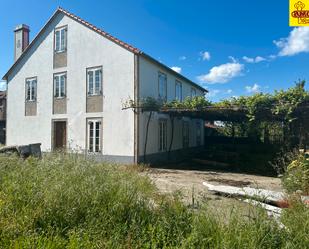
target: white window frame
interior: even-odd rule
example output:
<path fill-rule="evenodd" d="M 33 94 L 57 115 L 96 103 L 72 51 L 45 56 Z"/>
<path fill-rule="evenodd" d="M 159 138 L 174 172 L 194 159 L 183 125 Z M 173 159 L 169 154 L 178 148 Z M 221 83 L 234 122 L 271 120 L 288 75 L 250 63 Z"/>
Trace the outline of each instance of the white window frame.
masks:
<path fill-rule="evenodd" d="M 57 98 L 65 98 L 66 96 L 66 88 L 67 74 L 65 73 L 57 73 L 59 74 L 54 74 L 54 97 Z M 57 86 L 59 90 L 57 94 Z M 62 78 L 63 80 L 63 86 L 62 83 Z"/>
<path fill-rule="evenodd" d="M 160 119 L 159 122 L 158 127 L 158 131 L 159 139 L 158 148 L 159 152 L 162 152 L 167 151 L 167 120 L 165 119 Z"/>
<path fill-rule="evenodd" d="M 183 121 L 182 134 L 183 144 L 183 148 L 189 148 L 190 146 L 190 125 L 189 121 Z"/>
<path fill-rule="evenodd" d="M 56 28 L 54 32 L 55 32 L 54 39 L 54 49 L 56 53 L 58 53 L 65 52 L 67 49 L 67 26 L 64 27 Z M 59 42 L 58 40 L 59 38 Z"/>
<path fill-rule="evenodd" d="M 196 89 L 195 88 L 191 88 L 191 98 L 198 96 L 197 95 Z"/>
<path fill-rule="evenodd" d="M 167 75 L 161 72 L 159 72 L 158 75 L 158 96 L 159 100 L 167 101 Z"/>
<path fill-rule="evenodd" d="M 102 89 L 103 75 L 103 71 L 102 66 L 97 67 L 89 68 L 87 70 L 87 96 L 93 96 L 102 95 Z M 97 84 L 97 75 L 99 76 L 98 85 Z M 90 84 L 91 82 L 92 79 L 92 84 Z"/>
<path fill-rule="evenodd" d="M 31 77 L 33 78 L 28 78 L 26 79 L 25 90 L 25 97 L 27 102 L 35 102 L 37 98 L 37 77 Z"/>
<path fill-rule="evenodd" d="M 183 99 L 182 94 L 182 83 L 180 81 L 176 80 L 175 83 L 175 100 L 182 102 Z"/>
<path fill-rule="evenodd" d="M 97 154 L 102 153 L 102 119 L 98 119 L 90 118 L 92 119 L 87 119 L 87 152 L 90 154 Z M 91 122 L 93 124 L 92 135 L 91 132 Z M 98 137 L 96 133 L 97 131 L 98 130 L 99 132 Z M 99 128 L 97 130 L 97 123 L 99 126 Z M 98 140 L 98 144 L 97 142 Z"/>

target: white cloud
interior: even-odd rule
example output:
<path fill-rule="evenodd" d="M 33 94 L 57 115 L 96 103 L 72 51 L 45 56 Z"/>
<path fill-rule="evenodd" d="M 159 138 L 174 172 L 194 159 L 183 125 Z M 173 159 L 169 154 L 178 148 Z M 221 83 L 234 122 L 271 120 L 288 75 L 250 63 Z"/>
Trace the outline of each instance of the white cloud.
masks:
<path fill-rule="evenodd" d="M 241 75 L 244 68 L 244 65 L 239 63 L 234 60 L 233 62 L 228 63 L 217 66 L 211 68 L 208 74 L 201 75 L 197 77 L 200 82 L 212 84 L 219 83 L 225 83 L 232 79 L 233 78 Z"/>
<path fill-rule="evenodd" d="M 258 56 L 254 58 L 246 57 L 248 56 L 243 56 L 243 60 L 248 63 L 258 63 L 262 61 L 265 61 L 266 59 L 264 57 Z"/>
<path fill-rule="evenodd" d="M 179 59 L 180 60 L 182 61 L 187 59 L 187 57 L 183 55 L 184 56 L 180 56 Z"/>
<path fill-rule="evenodd" d="M 277 55 L 272 55 L 274 54 L 268 56 L 269 60 L 273 60 L 277 58 Z"/>
<path fill-rule="evenodd" d="M 178 73 L 181 73 L 182 69 L 181 67 L 174 66 L 172 67 L 171 68 L 171 69 Z"/>
<path fill-rule="evenodd" d="M 236 63 L 238 61 L 234 58 L 236 57 L 230 56 L 227 57 L 233 62 Z"/>
<path fill-rule="evenodd" d="M 246 57 L 248 56 L 243 56 L 243 60 L 247 62 L 248 63 L 254 63 L 255 59 L 254 61 L 254 58 Z"/>
<path fill-rule="evenodd" d="M 205 52 L 200 52 L 200 56 L 201 56 L 203 61 L 209 61 L 211 57 L 210 53 L 207 51 L 203 51 Z"/>
<path fill-rule="evenodd" d="M 221 92 L 220 90 L 216 89 L 212 90 L 209 90 L 209 92 L 207 94 L 208 97 L 214 97 Z"/>
<path fill-rule="evenodd" d="M 260 85 L 256 84 L 252 85 L 254 86 L 245 86 L 246 91 L 249 93 L 257 93 L 261 91 L 261 89 Z"/>
<path fill-rule="evenodd" d="M 258 63 L 262 61 L 265 61 L 266 59 L 264 57 L 258 56 L 255 58 L 255 62 Z"/>
<path fill-rule="evenodd" d="M 297 27 L 292 30 L 287 38 L 282 38 L 277 41 L 273 41 L 274 43 L 280 50 L 278 55 L 281 56 L 290 56 L 295 55 L 302 52 L 309 52 L 309 27 Z"/>
<path fill-rule="evenodd" d="M 6 89 L 6 81 L 0 81 L 0 91 L 5 91 Z"/>
<path fill-rule="evenodd" d="M 207 94 L 208 97 L 216 97 L 218 95 L 228 95 L 232 93 L 234 91 L 231 89 L 226 90 L 212 89 L 214 90 L 209 89 L 209 92 Z"/>

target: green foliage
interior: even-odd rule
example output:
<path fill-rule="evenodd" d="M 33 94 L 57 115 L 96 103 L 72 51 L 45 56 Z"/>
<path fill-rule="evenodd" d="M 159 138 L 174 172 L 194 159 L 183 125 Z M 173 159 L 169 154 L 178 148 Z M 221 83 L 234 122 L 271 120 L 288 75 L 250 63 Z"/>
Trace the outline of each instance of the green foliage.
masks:
<path fill-rule="evenodd" d="M 302 191 L 305 194 L 309 195 L 309 159 L 303 154 L 299 154 L 299 156 L 288 165 L 286 172 L 283 178 L 283 184 L 286 189 L 290 192 L 294 192 L 298 190 Z"/>
<path fill-rule="evenodd" d="M 309 210 L 308 206 L 300 201 L 299 196 L 295 195 L 295 196 L 290 197 L 291 208 L 284 209 L 282 217 L 282 223 L 286 226 L 286 230 L 288 233 L 289 239 L 286 243 L 285 248 L 309 248 L 309 235 L 308 237 L 309 231 Z"/>
<path fill-rule="evenodd" d="M 273 100 L 275 104 L 272 109 L 272 112 L 277 115 L 283 115 L 289 122 L 296 118 L 292 115 L 295 109 L 302 104 L 308 102 L 309 100 L 309 92 L 305 90 L 305 81 L 299 81 L 295 86 L 285 91 L 281 90 L 279 91 L 275 91 L 275 93 L 273 96 Z"/>
<path fill-rule="evenodd" d="M 150 110 L 151 111 L 159 111 L 162 106 L 164 102 L 162 100 L 158 100 L 154 98 L 150 97 L 145 98 L 140 101 L 140 106 L 142 109 L 142 110 L 146 111 Z"/>
<path fill-rule="evenodd" d="M 204 108 L 211 106 L 211 102 L 207 100 L 204 96 L 197 96 L 195 97 L 186 97 L 184 101 L 181 102 L 176 100 L 172 101 L 173 102 L 166 103 L 163 105 L 163 109 L 166 108 L 184 109 L 197 110 L 201 110 Z"/>
<path fill-rule="evenodd" d="M 118 165 L 104 164 L 88 161 L 76 155 L 68 155 L 56 154 L 45 157 L 41 160 L 30 158 L 24 161 L 16 157 L 0 157 L 0 248 L 72 249 L 81 248 L 202 248 L 306 248 L 308 240 L 304 239 L 308 233 L 307 228 L 302 227 L 304 223 L 295 224 L 292 220 L 285 223 L 286 227 L 292 222 L 291 230 L 281 230 L 274 221 L 268 219 L 264 212 L 253 212 L 249 218 L 241 216 L 237 211 L 232 213 L 230 221 L 223 222 L 220 218 L 213 215 L 206 209 L 192 210 L 181 203 L 178 199 L 159 195 L 147 177 L 140 176 L 135 169 Z"/>
<path fill-rule="evenodd" d="M 147 111 L 159 111 L 163 109 L 169 108 L 178 109 L 184 109 L 199 110 L 209 106 L 211 106 L 211 102 L 207 100 L 204 96 L 197 96 L 195 97 L 188 97 L 183 101 L 174 100 L 170 102 L 165 102 L 160 99 L 156 99 L 152 97 L 148 97 L 140 100 L 139 103 L 136 103 L 132 100 L 127 101 L 124 105 L 125 108 L 142 109 L 140 110 Z"/>
<path fill-rule="evenodd" d="M 257 93 L 253 95 L 249 96 L 242 96 L 237 98 L 233 97 L 232 98 L 215 103 L 215 106 L 220 107 L 235 107 L 246 110 L 249 121 L 255 121 L 258 116 L 264 115 L 268 112 L 272 114 L 277 115 L 281 117 L 288 122 L 292 122 L 294 118 L 293 113 L 297 107 L 309 101 L 309 92 L 305 90 L 305 81 L 299 81 L 295 86 L 285 90 L 276 91 L 272 94 Z"/>
<path fill-rule="evenodd" d="M 272 94 L 257 93 L 250 96 L 243 96 L 236 98 L 235 97 L 215 103 L 214 106 L 218 107 L 233 108 L 236 110 L 242 111 L 249 119 L 242 122 L 234 123 L 224 122 L 225 126 L 220 131 L 224 134 L 232 134 L 237 137 L 241 137 L 246 136 L 259 139 L 260 141 L 269 142 L 280 142 L 282 146 L 287 150 L 299 146 L 301 143 L 301 138 L 305 136 L 305 130 L 299 128 L 306 125 L 301 118 L 300 111 L 296 112 L 296 108 L 309 104 L 309 92 L 305 90 L 305 81 L 299 81 L 295 86 L 285 90 L 276 91 Z M 285 143 L 281 143 L 283 139 Z"/>

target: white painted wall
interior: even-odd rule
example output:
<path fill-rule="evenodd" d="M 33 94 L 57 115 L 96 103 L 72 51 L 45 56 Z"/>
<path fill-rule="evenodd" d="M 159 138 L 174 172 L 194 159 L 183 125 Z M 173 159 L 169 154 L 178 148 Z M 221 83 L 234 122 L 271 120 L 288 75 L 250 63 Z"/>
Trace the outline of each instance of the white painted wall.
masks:
<path fill-rule="evenodd" d="M 98 34 L 68 17 L 59 13 L 40 38 L 38 42 L 26 55 L 9 76 L 8 82 L 7 131 L 7 145 L 35 143 L 41 142 L 43 151 L 51 151 L 51 131 L 52 119 L 68 118 L 68 129 L 67 133 L 69 146 L 76 149 L 84 150 L 86 145 L 86 118 L 103 117 L 103 155 L 134 156 L 134 115 L 132 110 L 121 111 L 123 101 L 134 97 L 134 54 Z M 86 113 L 86 67 L 103 66 L 103 113 Z M 54 28 L 68 24 L 68 64 L 66 68 L 53 69 L 53 56 Z M 52 115 L 53 79 L 53 73 L 62 72 L 67 70 L 67 114 Z M 25 108 L 25 78 L 36 76 L 38 80 L 37 97 L 37 116 L 24 116 Z"/>
<path fill-rule="evenodd" d="M 191 87 L 195 88 L 198 96 L 203 96 L 204 94 L 202 91 L 195 87 L 189 82 L 177 77 L 177 75 L 163 68 L 144 57 L 140 56 L 139 64 L 140 98 L 144 98 L 149 97 L 158 98 L 158 73 L 161 72 L 167 74 L 167 102 L 171 101 L 175 99 L 175 83 L 176 79 L 182 83 L 182 93 L 183 99 L 191 95 Z M 200 121 L 201 127 L 201 135 L 202 137 L 201 142 L 203 145 L 204 139 L 204 133 L 203 122 L 202 120 L 186 118 L 179 119 L 175 119 L 174 128 L 174 136 L 172 150 L 183 149 L 183 140 L 182 131 L 183 121 L 188 121 L 190 125 L 189 136 L 189 147 L 196 147 L 196 122 Z M 171 123 L 168 115 L 154 113 L 150 121 L 147 146 L 147 154 L 159 153 L 159 119 L 167 119 L 167 137 L 168 149 L 171 139 Z M 144 153 L 144 148 L 146 132 L 146 126 L 149 115 L 149 113 L 148 112 L 140 114 L 139 127 L 139 154 L 141 157 Z"/>

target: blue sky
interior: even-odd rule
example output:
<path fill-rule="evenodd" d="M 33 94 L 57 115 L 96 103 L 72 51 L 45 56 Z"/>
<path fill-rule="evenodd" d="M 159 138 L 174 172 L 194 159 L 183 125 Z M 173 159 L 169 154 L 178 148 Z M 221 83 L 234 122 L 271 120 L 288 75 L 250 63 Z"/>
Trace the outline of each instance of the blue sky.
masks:
<path fill-rule="evenodd" d="M 113 1 L 100 0 L 74 1 L 70 0 L 62 1 L 52 0 L 36 1 L 32 0 L 22 1 L 11 0 L 1 2 L 0 45 L 0 73 L 2 77 L 13 62 L 13 29 L 17 24 L 24 23 L 30 26 L 32 39 L 56 9 L 59 5 L 119 38 L 131 44 L 176 70 L 181 70 L 181 73 L 209 90 L 209 98 L 214 101 L 233 96 L 247 95 L 258 91 L 271 92 L 275 89 L 287 88 L 291 86 L 299 79 L 309 79 L 309 28 L 292 28 L 288 26 L 288 0 L 254 0 L 248 1 L 238 0 L 204 1 L 158 0 Z"/>

